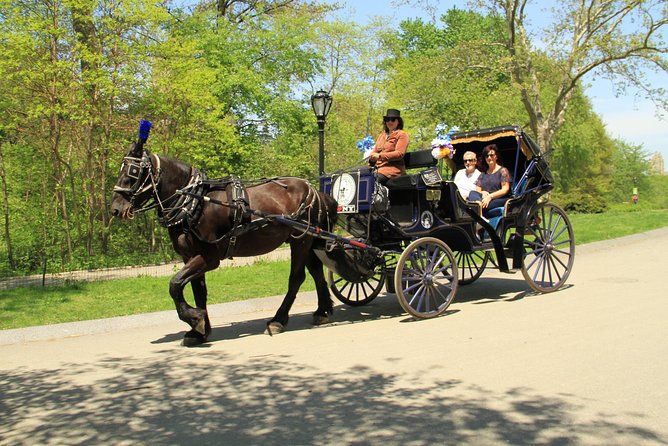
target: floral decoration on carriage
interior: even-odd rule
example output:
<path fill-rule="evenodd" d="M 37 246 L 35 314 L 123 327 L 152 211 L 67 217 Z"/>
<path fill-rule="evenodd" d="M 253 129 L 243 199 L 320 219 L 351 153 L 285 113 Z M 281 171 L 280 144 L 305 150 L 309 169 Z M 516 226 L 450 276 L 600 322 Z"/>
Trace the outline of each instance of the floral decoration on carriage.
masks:
<path fill-rule="evenodd" d="M 432 150 L 432 156 L 436 159 L 441 159 L 447 157 L 452 160 L 457 150 L 452 146 L 452 140 L 451 135 L 460 130 L 458 126 L 454 126 L 448 130 L 447 124 L 442 123 L 438 123 L 435 128 L 436 138 L 432 140 L 431 144 Z"/>
<path fill-rule="evenodd" d="M 373 149 L 375 143 L 373 138 L 367 134 L 363 139 L 357 142 L 357 147 L 362 153 L 364 159 L 369 157 Z"/>

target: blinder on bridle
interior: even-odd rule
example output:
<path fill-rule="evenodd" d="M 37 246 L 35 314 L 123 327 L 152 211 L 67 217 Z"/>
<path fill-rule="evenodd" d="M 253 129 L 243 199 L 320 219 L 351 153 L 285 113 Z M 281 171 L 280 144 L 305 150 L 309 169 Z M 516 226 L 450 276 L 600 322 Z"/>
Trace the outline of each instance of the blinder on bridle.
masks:
<path fill-rule="evenodd" d="M 142 154 L 141 158 L 129 154 L 124 157 L 123 165 L 121 167 L 121 175 L 125 166 L 127 166 L 125 175 L 134 181 L 130 187 L 121 187 L 115 184 L 113 191 L 121 195 L 130 202 L 132 209 L 136 204 L 136 200 L 141 196 L 153 188 L 157 184 L 160 173 L 159 163 L 160 163 L 159 157 L 155 157 L 159 166 L 154 171 L 150 153 L 146 150 L 142 150 Z"/>

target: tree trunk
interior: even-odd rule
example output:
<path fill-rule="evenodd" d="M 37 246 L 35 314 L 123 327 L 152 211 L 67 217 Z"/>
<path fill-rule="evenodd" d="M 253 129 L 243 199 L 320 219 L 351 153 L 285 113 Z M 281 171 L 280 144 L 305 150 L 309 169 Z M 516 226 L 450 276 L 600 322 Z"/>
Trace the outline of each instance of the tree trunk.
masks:
<path fill-rule="evenodd" d="M 84 106 L 88 109 L 87 120 L 83 127 L 82 143 L 85 152 L 84 157 L 85 161 L 82 185 L 85 195 L 87 211 L 87 224 L 84 243 L 89 257 L 94 254 L 95 231 L 97 215 L 99 211 L 98 202 L 98 184 L 103 184 L 105 179 L 99 176 L 99 169 L 96 169 L 95 140 L 95 131 L 96 113 L 98 102 L 98 88 L 96 82 L 89 80 L 95 78 L 98 67 L 95 61 L 100 52 L 93 18 L 93 2 L 80 1 L 72 5 L 72 18 L 73 28 L 76 33 L 76 38 L 84 50 L 80 59 L 81 75 L 87 102 Z M 94 56 L 90 60 L 88 55 Z"/>
<path fill-rule="evenodd" d="M 0 178 L 2 183 L 2 187 L 4 211 L 4 236 L 7 249 L 8 262 L 12 270 L 16 268 L 13 256 L 12 242 L 10 235 L 10 223 L 9 204 L 6 177 L 4 157 L 2 146 L 2 141 L 0 141 Z"/>

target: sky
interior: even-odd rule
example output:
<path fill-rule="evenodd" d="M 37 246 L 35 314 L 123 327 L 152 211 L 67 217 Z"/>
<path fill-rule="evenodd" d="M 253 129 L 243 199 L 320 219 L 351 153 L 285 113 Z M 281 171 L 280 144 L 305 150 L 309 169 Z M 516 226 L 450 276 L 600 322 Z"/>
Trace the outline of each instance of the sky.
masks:
<path fill-rule="evenodd" d="M 610 136 L 635 145 L 642 145 L 644 150 L 651 155 L 658 151 L 662 154 L 664 161 L 668 168 L 668 115 L 664 114 L 663 118 L 657 117 L 657 109 L 650 100 L 634 98 L 632 92 L 616 98 L 613 85 L 609 81 L 586 79 L 590 85 L 585 92 L 591 101 L 595 112 L 601 117 Z M 369 19 L 375 16 L 384 17 L 389 24 L 397 25 L 402 20 L 415 17 L 430 18 L 421 8 L 406 6 L 393 6 L 393 0 L 337 0 L 345 9 L 339 13 L 342 18 L 349 18 L 361 24 L 367 23 Z M 465 0 L 433 1 L 429 3 L 439 5 L 437 16 L 455 6 L 462 9 L 467 9 Z M 537 14 L 528 13 L 530 18 L 536 20 L 536 27 L 541 25 L 535 18 L 549 18 L 549 14 L 539 9 Z M 668 75 L 656 78 L 656 86 L 662 86 L 668 89 Z M 544 8 L 545 1 L 540 1 L 538 8 Z"/>

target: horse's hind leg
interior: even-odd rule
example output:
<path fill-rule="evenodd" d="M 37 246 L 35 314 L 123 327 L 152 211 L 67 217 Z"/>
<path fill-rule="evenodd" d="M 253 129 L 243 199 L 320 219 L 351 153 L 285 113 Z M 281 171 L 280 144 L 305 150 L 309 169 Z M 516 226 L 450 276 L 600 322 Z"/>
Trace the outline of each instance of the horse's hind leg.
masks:
<path fill-rule="evenodd" d="M 184 266 L 170 281 L 170 295 L 174 301 L 179 318 L 191 326 L 192 330 L 185 335 L 184 340 L 184 345 L 195 345 L 200 344 L 206 340 L 206 335 L 208 337 L 207 324 L 210 332 L 210 326 L 207 313 L 205 306 L 206 298 L 206 291 L 205 284 L 203 288 L 204 273 L 218 266 L 219 265 L 208 265 L 203 256 L 199 255 L 188 260 Z M 204 308 L 192 308 L 185 300 L 183 294 L 183 290 L 187 284 L 194 280 L 198 280 L 202 280 L 201 284 L 193 284 L 193 290 L 197 300 L 199 299 L 198 307 L 202 306 Z"/>
<path fill-rule="evenodd" d="M 313 315 L 313 325 L 322 325 L 330 322 L 329 316 L 333 315 L 333 303 L 331 299 L 326 279 L 324 275 L 322 262 L 317 256 L 313 250 L 311 250 L 307 262 L 306 267 L 313 278 L 316 286 L 318 301 L 318 307 Z"/>

